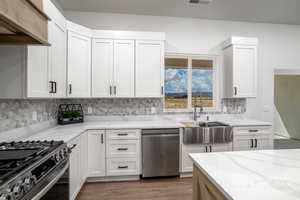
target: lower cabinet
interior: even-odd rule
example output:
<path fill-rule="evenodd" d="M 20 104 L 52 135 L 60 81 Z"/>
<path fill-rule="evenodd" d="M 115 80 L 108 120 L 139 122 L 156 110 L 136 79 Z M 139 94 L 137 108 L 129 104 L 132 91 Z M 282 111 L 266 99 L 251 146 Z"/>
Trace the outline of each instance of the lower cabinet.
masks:
<path fill-rule="evenodd" d="M 233 150 L 236 151 L 245 151 L 258 150 L 262 150 L 273 149 L 273 143 L 272 128 L 270 127 L 242 127 L 238 128 L 234 128 L 234 133 Z"/>
<path fill-rule="evenodd" d="M 186 145 L 182 144 L 181 163 L 181 172 L 184 173 L 189 173 L 193 171 L 193 163 L 190 157 L 189 158 L 189 154 L 194 153 L 204 153 L 217 152 L 221 152 L 232 151 L 232 143 L 227 143 L 229 144 L 222 144 L 204 145 L 196 144 L 190 145 Z"/>
<path fill-rule="evenodd" d="M 84 153 L 87 153 L 85 149 L 86 149 L 86 139 L 85 134 L 82 134 L 71 141 L 68 145 L 72 150 L 71 154 L 70 155 L 70 166 L 69 170 L 70 182 L 70 199 L 73 200 L 75 199 L 86 179 L 86 159 L 87 155 Z"/>
<path fill-rule="evenodd" d="M 140 166 L 141 158 L 140 160 L 141 152 L 141 134 L 140 130 L 108 130 L 107 132 L 106 151 L 106 156 L 107 176 L 119 176 L 140 175 Z"/>
<path fill-rule="evenodd" d="M 105 136 L 105 131 L 103 130 L 90 130 L 87 135 L 88 139 L 88 171 L 88 177 L 102 177 L 106 176 L 106 161 L 105 157 L 106 153 Z"/>

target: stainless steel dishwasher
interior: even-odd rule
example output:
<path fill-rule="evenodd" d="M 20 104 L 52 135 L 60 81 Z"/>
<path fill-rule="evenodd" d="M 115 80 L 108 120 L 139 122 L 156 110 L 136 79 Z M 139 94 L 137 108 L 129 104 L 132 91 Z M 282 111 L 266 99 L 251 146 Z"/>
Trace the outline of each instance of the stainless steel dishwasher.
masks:
<path fill-rule="evenodd" d="M 179 133 L 179 129 L 151 129 L 146 130 L 142 130 L 142 178 L 153 177 L 176 176 L 180 175 L 179 174 L 179 148 L 180 144 Z"/>

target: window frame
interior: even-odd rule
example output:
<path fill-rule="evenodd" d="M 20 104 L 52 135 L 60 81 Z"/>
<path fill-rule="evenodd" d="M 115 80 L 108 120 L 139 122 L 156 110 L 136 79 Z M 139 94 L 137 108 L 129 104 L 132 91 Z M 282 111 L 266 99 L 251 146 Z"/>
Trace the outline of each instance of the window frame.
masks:
<path fill-rule="evenodd" d="M 193 112 L 192 99 L 192 61 L 193 59 L 206 60 L 212 60 L 213 62 L 213 107 L 204 107 L 204 112 L 215 112 L 220 111 L 221 106 L 220 93 L 220 84 L 221 82 L 220 77 L 221 79 L 220 74 L 221 70 L 219 62 L 219 56 L 217 55 L 203 54 L 188 54 L 170 53 L 166 53 L 164 58 L 179 58 L 188 59 L 188 81 L 187 85 L 188 101 L 187 109 L 169 109 L 165 108 L 165 95 L 164 93 L 163 102 L 163 108 L 164 112 L 174 112 L 178 113 L 187 112 Z M 164 74 L 165 72 L 165 64 L 164 66 Z M 165 83 L 165 78 L 164 81 Z"/>

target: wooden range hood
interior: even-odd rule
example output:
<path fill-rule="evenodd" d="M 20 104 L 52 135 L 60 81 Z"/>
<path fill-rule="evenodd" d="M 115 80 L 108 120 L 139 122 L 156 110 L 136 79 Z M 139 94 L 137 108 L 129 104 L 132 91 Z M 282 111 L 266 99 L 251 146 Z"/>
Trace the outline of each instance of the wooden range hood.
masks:
<path fill-rule="evenodd" d="M 48 21 L 50 18 L 44 13 L 43 8 L 43 4 L 42 0 L 0 0 L 0 45 L 43 45 L 47 46 L 51 44 L 48 43 Z"/>

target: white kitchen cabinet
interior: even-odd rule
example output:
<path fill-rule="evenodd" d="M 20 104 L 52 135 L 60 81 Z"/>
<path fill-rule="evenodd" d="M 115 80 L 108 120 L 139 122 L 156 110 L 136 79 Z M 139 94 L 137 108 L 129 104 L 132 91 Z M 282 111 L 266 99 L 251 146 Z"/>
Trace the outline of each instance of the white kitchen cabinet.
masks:
<path fill-rule="evenodd" d="M 273 147 L 273 140 L 272 131 L 271 127 L 239 127 L 241 128 L 236 127 L 235 129 L 234 127 L 234 133 L 233 139 L 234 137 L 233 146 L 233 150 L 236 151 L 240 151 L 259 150 L 263 150 L 272 149 Z"/>
<path fill-rule="evenodd" d="M 115 97 L 134 97 L 135 95 L 135 90 L 134 92 L 135 85 L 134 80 L 135 82 L 134 70 L 135 72 L 135 49 L 134 40 L 115 40 L 114 43 L 114 82 L 113 93 Z"/>
<path fill-rule="evenodd" d="M 137 40 L 136 43 L 136 83 L 135 81 L 136 87 L 136 97 L 162 97 L 164 92 L 163 90 L 164 80 L 164 41 L 157 41 Z"/>
<path fill-rule="evenodd" d="M 0 63 L 2 67 L 0 75 L 0 90 L 1 88 L 0 98 L 48 98 L 57 97 L 61 98 L 66 96 L 66 21 L 64 17 L 56 7 L 50 1 L 46 0 L 44 2 L 44 12 L 52 19 L 48 23 L 48 36 L 51 46 L 47 47 L 43 46 L 2 46 L 0 53 Z"/>
<path fill-rule="evenodd" d="M 89 131 L 88 132 L 88 177 L 102 177 L 106 176 L 106 160 L 105 158 L 106 154 L 105 135 L 105 131 L 103 130 L 91 130 Z"/>
<path fill-rule="evenodd" d="M 251 98 L 256 97 L 257 89 L 257 71 L 258 63 L 257 59 L 258 49 L 258 38 L 249 38 L 233 37 L 224 43 L 223 49 L 224 55 L 224 94 L 223 94 L 225 98 Z"/>
<path fill-rule="evenodd" d="M 205 153 L 206 151 L 205 147 L 201 145 L 196 144 L 190 145 L 184 145 L 183 143 L 181 153 L 181 171 L 182 173 L 191 172 L 193 171 L 193 162 L 189 156 L 189 154 L 194 153 Z"/>
<path fill-rule="evenodd" d="M 141 131 L 139 130 L 123 129 L 125 130 L 107 130 L 106 135 L 107 133 L 106 144 L 106 162 L 107 176 L 119 176 L 136 175 L 140 175 L 141 157 L 140 159 L 141 153 Z"/>
<path fill-rule="evenodd" d="M 91 36 L 88 29 L 79 25 L 69 22 L 67 23 L 68 35 L 68 66 L 67 64 L 68 70 L 68 96 L 76 98 L 77 97 L 91 97 Z"/>
<path fill-rule="evenodd" d="M 77 137 L 69 143 L 69 147 L 72 148 L 72 151 L 70 155 L 70 165 L 69 170 L 70 186 L 70 199 L 73 200 L 75 199 L 81 188 L 81 180 L 82 182 L 81 175 L 81 163 L 82 165 L 81 158 L 81 144 L 80 137 Z"/>
<path fill-rule="evenodd" d="M 232 143 L 228 143 L 224 144 L 218 144 L 208 145 L 194 144 L 188 145 L 182 144 L 181 163 L 181 172 L 184 173 L 189 173 L 193 171 L 193 163 L 190 157 L 189 158 L 189 154 L 194 153 L 202 153 L 221 152 L 232 151 L 233 147 L 232 148 Z"/>
<path fill-rule="evenodd" d="M 113 95 L 113 80 L 114 74 L 113 76 L 113 71 L 114 49 L 113 51 L 114 44 L 113 40 L 103 39 L 93 39 L 92 50 L 92 96 L 95 97 L 109 97 Z"/>
<path fill-rule="evenodd" d="M 50 79 L 49 53 L 49 47 L 29 46 L 28 45 L 27 54 L 27 97 L 35 98 L 44 97 L 50 97 L 51 95 L 51 88 L 49 87 L 53 87 L 52 83 L 49 83 Z"/>
<path fill-rule="evenodd" d="M 66 27 L 65 23 L 63 24 L 56 23 L 55 21 L 51 21 L 50 23 L 49 21 L 49 42 L 51 43 L 51 47 L 49 49 L 49 63 L 50 67 L 49 69 L 50 77 L 50 81 L 52 81 L 54 85 L 53 86 L 53 91 L 52 95 L 57 98 L 66 97 L 66 82 L 67 78 L 66 47 Z"/>

